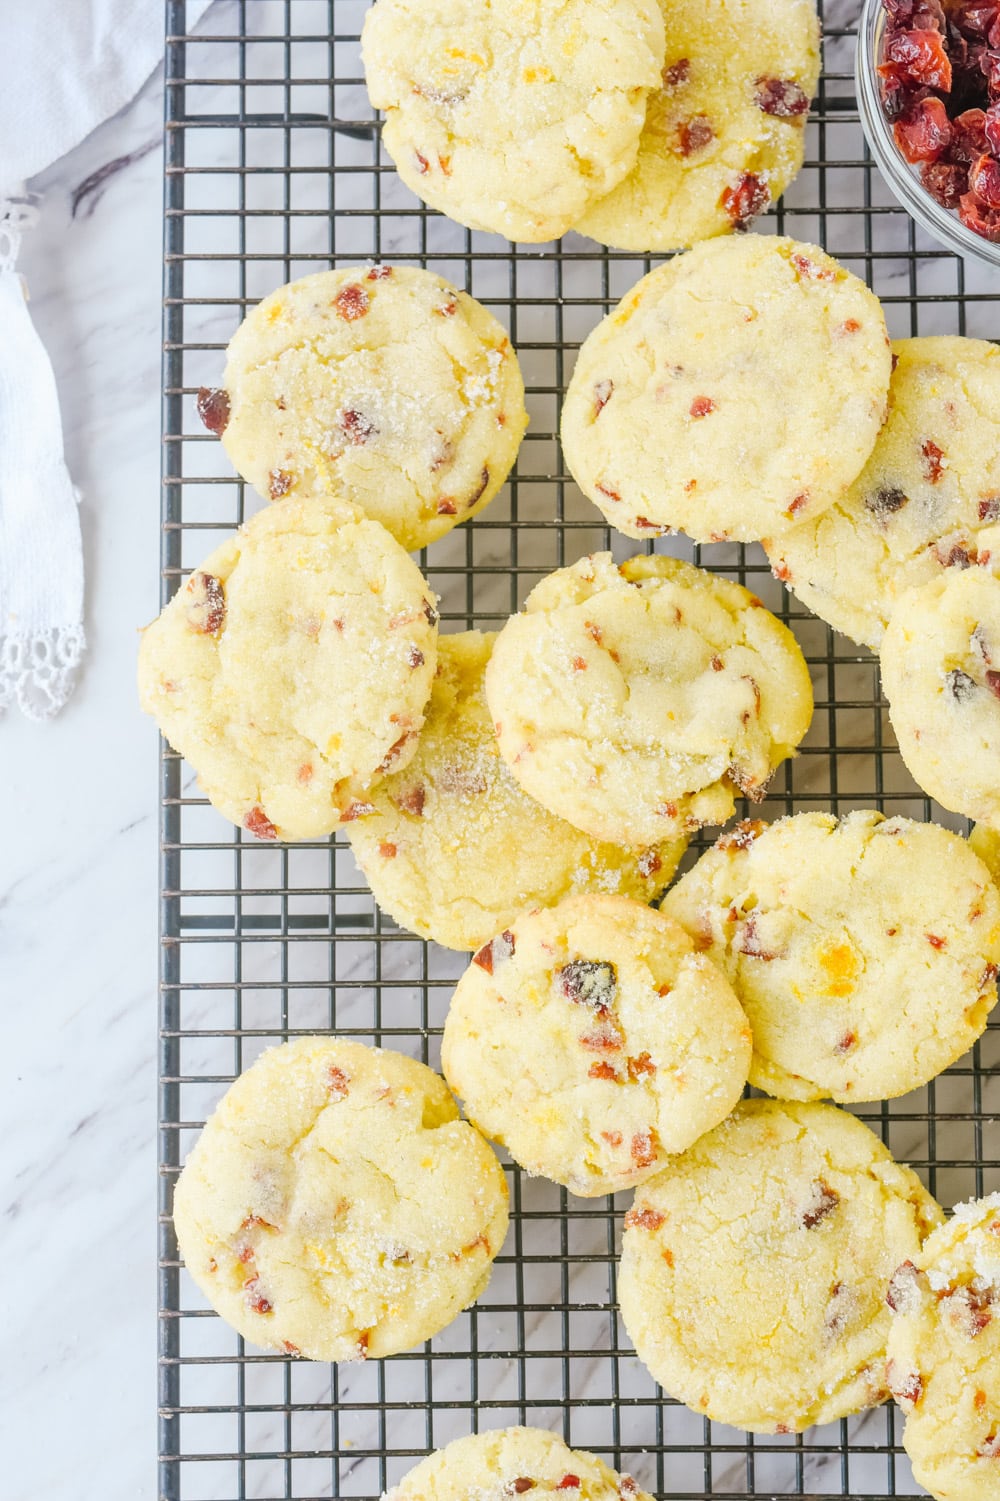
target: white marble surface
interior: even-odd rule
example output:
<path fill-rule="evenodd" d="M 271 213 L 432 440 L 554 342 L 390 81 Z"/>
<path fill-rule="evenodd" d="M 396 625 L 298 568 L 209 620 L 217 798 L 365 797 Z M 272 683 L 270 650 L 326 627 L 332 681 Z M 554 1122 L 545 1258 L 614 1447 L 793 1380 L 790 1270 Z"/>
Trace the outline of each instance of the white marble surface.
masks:
<path fill-rule="evenodd" d="M 0 860 L 0 990 L 6 1018 L 0 1067 L 0 1229 L 0 1428 L 5 1501 L 155 1496 L 155 1340 L 156 736 L 134 706 L 135 628 L 156 613 L 158 593 L 161 127 L 162 83 L 156 76 L 129 109 L 33 184 L 46 196 L 41 224 L 26 240 L 22 260 L 36 319 L 51 352 L 62 396 L 69 465 L 83 493 L 89 650 L 77 695 L 57 721 L 39 727 L 12 714 L 0 722 L 0 767 L 5 795 Z M 912 320 L 910 270 L 892 257 L 874 264 L 894 333 L 958 330 L 953 262 L 922 263 L 918 291 L 942 295 Z M 498 1270 L 490 1311 L 479 1318 L 480 1347 L 507 1353 L 482 1368 L 482 1392 L 516 1403 L 515 1320 L 501 1309 L 514 1292 L 512 1267 Z M 860 201 L 859 173 L 828 176 L 830 247 L 860 257 L 865 247 L 857 218 L 834 212 Z M 653 1435 L 651 1408 L 624 1409 L 623 1443 L 635 1446 L 637 1474 L 655 1484 L 640 1454 Z M 574 1362 L 573 1395 L 607 1397 L 607 1361 Z M 585 1413 L 572 1437 L 583 1443 L 609 1442 L 610 1401 Z M 778 1491 L 794 1485 L 794 1468 L 779 1455 L 758 1460 L 757 1485 Z M 193 325 L 218 343 L 232 330 L 233 309 L 205 307 Z M 997 303 L 972 303 L 965 332 L 1000 335 Z M 393 1431 L 399 1447 L 423 1448 L 423 1415 L 400 1412 Z M 329 1415 L 322 1412 L 295 1435 L 296 1448 L 322 1448 L 329 1442 Z M 806 1460 L 806 1488 L 836 1489 L 836 1459 Z M 539 436 L 522 461 L 521 472 L 544 475 L 554 462 L 552 443 Z M 280 1469 L 250 1466 L 248 1495 L 282 1494 Z M 884 1460 L 853 1462 L 851 1488 L 882 1488 Z M 329 1495 L 329 1460 L 315 1473 L 302 1469 L 294 1495 Z M 328 1373 L 296 1370 L 297 1393 L 321 1402 L 328 1392 Z M 260 295 L 280 280 L 280 261 L 251 267 L 248 295 Z M 126 155 L 134 158 L 74 205 L 74 192 L 97 169 Z M 676 1461 L 667 1484 L 700 1488 L 701 1457 Z M 536 435 L 551 434 L 555 407 L 537 390 L 530 400 Z M 203 249 L 231 249 L 227 225 L 206 219 L 198 232 Z M 438 1368 L 437 1394 L 460 1396 L 465 1378 L 459 1363 Z M 300 222 L 300 253 L 324 249 L 325 220 Z M 652 1395 L 652 1387 L 634 1362 L 622 1362 L 624 1394 Z M 341 1435 L 362 1452 L 373 1440 L 371 1420 L 345 1422 Z M 739 1455 L 715 1468 L 723 1489 L 742 1489 L 743 1461 Z M 850 154 L 854 127 L 828 126 L 828 155 Z M 522 318 L 521 341 L 552 338 L 542 312 Z M 530 385 L 551 379 L 545 352 L 524 353 Z M 385 248 L 406 249 L 411 220 L 387 223 Z M 211 1448 L 233 1445 L 232 1421 L 222 1419 L 202 1440 Z M 815 205 L 817 184 L 807 168 L 789 201 Z M 542 1316 L 526 1326 L 528 1341 L 550 1341 L 559 1324 Z M 237 6 L 224 0 L 209 13 L 210 28 L 232 28 Z M 919 1127 L 893 1134 L 897 1152 L 923 1153 Z M 304 75 L 323 73 L 327 49 L 316 46 L 296 64 Z M 996 276 L 970 266 L 965 289 L 996 292 Z M 229 110 L 232 91 L 206 88 L 198 108 Z M 810 212 L 788 222 L 789 233 L 816 236 L 820 219 Z M 205 1495 L 230 1496 L 233 1479 L 218 1475 L 200 1480 Z M 593 290 L 585 267 L 567 268 L 564 290 Z M 577 1339 L 598 1351 L 609 1337 L 600 1318 Z M 593 313 L 566 310 L 568 338 L 589 328 Z M 468 1426 L 460 1411 L 434 1429 L 437 1443 Z M 885 224 L 885 250 L 906 248 L 901 220 Z M 584 1264 L 572 1274 L 582 1296 L 602 1299 Z M 283 7 L 251 6 L 251 23 L 264 31 Z M 441 220 L 431 231 L 442 251 L 463 244 Z M 541 1267 L 535 1296 L 559 1295 L 559 1279 Z M 362 259 L 370 247 L 345 228 L 339 245 Z M 262 1423 L 253 1439 L 263 1447 L 280 1440 L 280 1425 Z M 479 604 L 502 613 L 507 596 L 486 585 Z M 858 1425 L 878 1442 L 886 1415 L 873 1413 Z M 545 1249 L 537 1221 L 526 1223 L 525 1249 Z M 348 1374 L 340 1391 L 364 1396 L 366 1375 Z M 666 1434 L 691 1436 L 680 1413 L 669 1411 Z M 613 274 L 613 291 L 624 291 L 636 274 L 628 264 Z M 399 1396 L 416 1395 L 397 1366 L 388 1379 Z M 253 71 L 271 77 L 281 58 L 261 53 Z M 539 1395 L 562 1378 L 538 1362 Z M 538 1209 L 549 1203 L 543 1185 L 532 1185 L 525 1201 Z M 372 1469 L 362 1466 L 348 1492 L 370 1490 Z M 437 559 L 464 560 L 464 541 L 439 551 Z M 232 147 L 215 140 L 206 159 L 223 160 Z M 358 990 L 356 1025 L 365 1025 L 366 992 Z M 863 744 L 871 719 L 847 733 Z M 808 650 L 815 637 L 805 621 L 798 630 Z M 551 516 L 551 496 L 541 494 L 539 516 Z M 576 533 L 572 551 L 582 553 L 590 534 Z M 259 142 L 262 159 L 276 148 L 273 136 Z M 388 184 L 389 202 L 410 202 Z M 956 1137 L 942 1151 L 968 1150 Z M 217 1337 L 203 1321 L 205 1348 Z"/>

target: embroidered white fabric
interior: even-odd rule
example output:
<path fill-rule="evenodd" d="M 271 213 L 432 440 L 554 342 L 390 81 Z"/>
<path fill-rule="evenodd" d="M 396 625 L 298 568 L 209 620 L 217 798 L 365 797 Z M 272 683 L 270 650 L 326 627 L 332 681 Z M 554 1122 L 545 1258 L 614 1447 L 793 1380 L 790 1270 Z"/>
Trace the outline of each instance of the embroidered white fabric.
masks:
<path fill-rule="evenodd" d="M 51 365 L 28 313 L 24 287 L 15 267 L 23 231 L 33 223 L 38 210 L 32 196 L 19 192 L 0 200 L 0 710 L 15 704 L 31 719 L 44 719 L 58 712 L 70 694 L 85 642 L 83 626 L 83 567 L 77 493 L 63 460 L 63 440 L 58 398 Z"/>

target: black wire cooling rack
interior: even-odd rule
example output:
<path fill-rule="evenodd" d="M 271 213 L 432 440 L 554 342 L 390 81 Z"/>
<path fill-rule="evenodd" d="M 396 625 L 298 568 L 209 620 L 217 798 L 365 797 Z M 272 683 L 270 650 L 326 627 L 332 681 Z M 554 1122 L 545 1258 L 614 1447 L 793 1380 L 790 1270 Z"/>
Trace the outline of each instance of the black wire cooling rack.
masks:
<path fill-rule="evenodd" d="M 161 1496 L 172 1501 L 376 1496 L 430 1450 L 476 1428 L 535 1423 L 602 1454 L 659 1498 L 729 1494 L 887 1496 L 914 1491 L 891 1405 L 799 1436 L 754 1438 L 700 1418 L 666 1399 L 636 1360 L 616 1311 L 615 1262 L 623 1203 L 581 1200 L 509 1168 L 512 1226 L 485 1297 L 421 1350 L 386 1361 L 334 1368 L 253 1352 L 209 1310 L 179 1264 L 169 1216 L 173 1180 L 201 1124 L 229 1082 L 270 1044 L 321 1030 L 388 1045 L 435 1064 L 449 993 L 466 960 L 406 934 L 378 912 L 343 843 L 263 847 L 229 826 L 198 795 L 190 769 L 165 748 L 161 776 L 160 1328 Z M 636 545 L 612 536 L 567 477 L 557 441 L 558 408 L 578 344 L 600 317 L 652 264 L 645 257 L 611 254 L 572 233 L 553 246 L 516 248 L 427 212 L 403 187 L 384 153 L 363 84 L 357 41 L 366 0 L 218 0 L 195 35 L 187 30 L 185 0 L 167 0 L 162 595 L 166 602 L 184 575 L 260 502 L 242 487 L 194 412 L 197 387 L 218 383 L 225 345 L 248 307 L 279 284 L 316 269 L 380 259 L 431 266 L 474 294 L 507 323 L 524 368 L 532 423 L 512 483 L 481 517 L 435 545 L 420 560 L 442 600 L 443 629 L 498 626 L 542 573 L 600 547 L 626 556 Z M 1000 335 L 1000 287 L 995 273 L 934 248 L 893 201 L 865 152 L 852 86 L 856 0 L 823 0 L 825 70 L 809 130 L 806 166 L 776 213 L 760 225 L 824 244 L 883 298 L 892 333 Z M 817 714 L 799 759 L 781 769 L 764 814 L 869 806 L 953 823 L 919 794 L 900 763 L 880 694 L 877 663 L 783 595 L 756 548 L 682 546 L 673 550 L 746 582 L 793 627 L 812 668 Z M 947 1075 L 904 1099 L 859 1111 L 946 1204 L 1000 1187 L 999 1026 Z"/>

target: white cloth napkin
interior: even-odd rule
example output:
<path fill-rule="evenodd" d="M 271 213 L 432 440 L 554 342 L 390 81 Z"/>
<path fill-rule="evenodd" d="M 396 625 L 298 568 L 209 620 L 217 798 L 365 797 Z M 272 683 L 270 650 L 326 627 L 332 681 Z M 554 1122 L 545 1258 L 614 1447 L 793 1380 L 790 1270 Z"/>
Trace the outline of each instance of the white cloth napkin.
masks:
<path fill-rule="evenodd" d="M 83 647 L 83 569 L 77 495 L 65 466 L 58 398 L 50 362 L 32 323 L 15 266 L 21 235 L 34 219 L 34 209 L 22 183 L 64 155 L 132 98 L 163 55 L 163 7 L 150 0 L 29 0 L 21 5 L 0 0 L 0 711 L 14 702 L 32 719 L 56 714 L 70 695 Z M 192 26 L 207 7 L 208 0 L 188 0 L 186 21 Z"/>

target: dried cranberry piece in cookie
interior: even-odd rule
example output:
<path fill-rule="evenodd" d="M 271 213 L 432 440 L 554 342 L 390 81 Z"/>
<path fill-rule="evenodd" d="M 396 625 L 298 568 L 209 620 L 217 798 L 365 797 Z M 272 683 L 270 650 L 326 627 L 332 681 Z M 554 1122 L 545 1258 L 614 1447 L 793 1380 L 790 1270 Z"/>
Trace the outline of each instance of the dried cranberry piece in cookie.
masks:
<path fill-rule="evenodd" d="M 801 1213 L 801 1222 L 804 1228 L 811 1230 L 835 1210 L 840 1201 L 840 1195 L 825 1180 L 819 1179 L 812 1184 L 813 1198 Z"/>
<path fill-rule="evenodd" d="M 495 972 L 496 967 L 512 957 L 515 951 L 515 939 L 512 931 L 507 930 L 494 938 L 473 955 L 472 963 L 481 968 L 491 975 Z"/>
<path fill-rule="evenodd" d="M 220 437 L 228 425 L 231 409 L 230 398 L 226 390 L 219 388 L 209 388 L 201 387 L 197 393 L 196 406 L 199 417 L 206 429 Z"/>
<path fill-rule="evenodd" d="M 770 190 L 763 178 L 753 173 L 745 173 L 740 176 L 735 184 L 724 189 L 720 199 L 720 205 L 736 227 L 745 227 L 757 216 L 765 211 L 771 200 Z"/>
<path fill-rule="evenodd" d="M 864 501 L 865 506 L 879 522 L 884 523 L 888 516 L 897 512 L 908 503 L 908 498 L 904 491 L 898 487 L 884 486 L 865 496 Z"/>
<path fill-rule="evenodd" d="M 221 580 L 215 576 L 198 571 L 191 575 L 187 585 L 189 600 L 186 609 L 186 618 L 192 629 L 202 634 L 215 635 L 222 629 L 226 614 L 226 605 L 224 588 Z"/>
<path fill-rule="evenodd" d="M 772 116 L 782 118 L 793 118 L 809 113 L 809 97 L 797 83 L 792 80 L 761 77 L 757 81 L 755 99 L 758 106 L 762 111 Z"/>
<path fill-rule="evenodd" d="M 617 973 L 614 964 L 602 961 L 574 960 L 561 967 L 556 973 L 560 992 L 566 999 L 598 1011 L 607 1011 L 613 1003 L 617 992 Z"/>
<path fill-rule="evenodd" d="M 678 125 L 678 148 L 680 155 L 686 158 L 704 149 L 715 137 L 715 131 L 709 120 L 703 116 L 697 116 Z"/>

